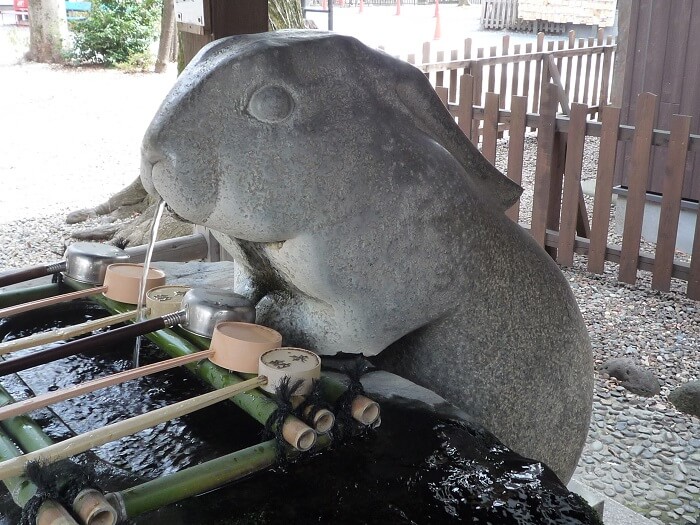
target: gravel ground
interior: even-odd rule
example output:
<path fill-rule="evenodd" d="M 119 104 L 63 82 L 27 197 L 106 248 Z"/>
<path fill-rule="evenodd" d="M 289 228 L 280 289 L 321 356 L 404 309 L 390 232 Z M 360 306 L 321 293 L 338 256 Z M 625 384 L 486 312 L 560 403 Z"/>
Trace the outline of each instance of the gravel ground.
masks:
<path fill-rule="evenodd" d="M 102 201 L 137 177 L 139 160 L 138 149 L 143 131 L 173 81 L 174 75 L 129 75 L 113 71 L 67 69 L 34 64 L 12 65 L 19 55 L 14 51 L 26 36 L 12 28 L 0 28 L 0 113 L 3 123 L 0 136 L 0 270 L 59 259 L 71 234 L 87 225 L 68 226 L 63 222 L 66 212 Z M 674 281 L 671 294 L 651 291 L 649 274 L 640 271 L 636 287 L 617 283 L 615 264 L 607 264 L 604 276 L 586 273 L 584 259 L 577 256 L 573 268 L 563 268 L 588 324 L 597 365 L 613 357 L 628 357 L 654 371 L 662 384 L 660 396 L 642 398 L 623 389 L 615 380 L 596 375 L 594 409 L 588 440 L 576 474 L 581 481 L 662 524 L 700 524 L 700 420 L 676 411 L 667 398 L 669 391 L 686 381 L 700 378 L 700 304 L 683 296 L 684 283 Z M 534 163 L 534 137 L 527 140 L 522 220 L 527 223 Z M 595 141 L 588 141 L 584 178 L 595 177 Z M 505 159 L 507 143 L 499 144 L 499 164 Z M 610 242 L 621 242 L 612 231 Z M 100 223 L 96 218 L 87 227 Z"/>

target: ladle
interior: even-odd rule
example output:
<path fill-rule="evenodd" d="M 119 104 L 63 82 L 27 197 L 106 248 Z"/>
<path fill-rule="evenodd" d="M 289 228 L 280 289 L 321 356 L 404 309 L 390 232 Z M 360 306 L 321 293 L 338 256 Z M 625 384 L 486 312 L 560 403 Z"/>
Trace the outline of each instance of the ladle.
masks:
<path fill-rule="evenodd" d="M 201 409 L 228 398 L 257 387 L 265 387 L 269 381 L 264 374 L 257 377 L 205 394 L 82 434 L 36 451 L 0 463 L 0 480 L 22 474 L 28 462 L 35 461 L 50 463 L 84 452 L 92 448 Z M 293 370 L 289 370 L 291 382 L 301 379 L 305 383 L 310 383 L 312 378 L 318 378 L 320 369 L 320 360 L 317 355 L 302 349 L 282 348 L 274 356 L 272 361 L 263 359 L 265 354 L 260 359 L 260 371 L 269 371 L 293 367 L 282 367 L 282 361 L 294 362 Z M 292 416 L 286 418 L 280 430 L 285 440 L 301 451 L 309 450 L 316 442 L 316 433 L 297 418 Z M 205 356 L 211 359 L 216 351 L 211 350 L 194 355 L 201 358 Z M 303 354 L 306 358 L 301 360 L 295 358 Z M 120 379 L 129 374 L 119 373 Z M 110 381 L 110 377 L 104 379 Z"/>
<path fill-rule="evenodd" d="M 66 272 L 78 281 L 94 284 L 103 282 L 107 266 L 112 263 L 128 261 L 130 257 L 125 251 L 114 246 L 99 243 L 79 242 L 67 247 L 64 261 L 44 265 L 40 265 L 0 274 L 0 288 L 6 286 L 61 272 Z"/>
<path fill-rule="evenodd" d="M 180 311 L 75 340 L 56 347 L 38 351 L 31 354 L 0 363 L 0 376 L 20 371 L 80 353 L 92 355 L 108 351 L 112 345 L 123 340 L 166 328 L 179 324 L 185 329 L 205 337 L 211 337 L 217 322 L 230 320 L 252 323 L 255 319 L 255 309 L 251 302 L 239 295 L 225 290 L 197 288 L 187 292 L 183 298 L 182 307 Z"/>
<path fill-rule="evenodd" d="M 257 356 L 256 372 L 260 375 L 272 375 L 279 379 L 283 373 L 297 379 L 302 379 L 304 383 L 292 400 L 295 407 L 301 403 L 303 395 L 308 394 L 311 380 L 317 379 L 320 374 L 320 360 L 316 354 L 303 350 L 297 352 L 304 352 L 308 359 L 295 364 L 294 368 L 289 370 L 277 369 L 266 369 L 260 360 L 260 356 L 275 348 L 281 343 L 282 337 L 278 332 L 263 326 L 253 324 L 224 322 L 217 325 L 210 349 L 121 372 L 10 404 L 0 407 L 0 421 L 4 420 L 103 388 L 119 384 L 129 380 L 149 375 L 208 358 L 211 362 L 234 372 L 240 372 L 242 365 L 247 369 L 247 361 L 253 356 Z M 303 419 L 310 419 L 315 429 L 321 434 L 329 432 L 334 424 L 335 417 L 330 410 L 306 408 Z M 228 336 L 221 328 L 231 329 L 231 325 L 236 325 L 235 336 Z"/>
<path fill-rule="evenodd" d="M 104 388 L 194 362 L 208 359 L 217 365 L 235 372 L 240 372 L 241 354 L 252 352 L 257 356 L 277 347 L 281 343 L 282 337 L 278 332 L 263 326 L 247 323 L 234 323 L 238 326 L 237 339 L 226 337 L 222 339 L 220 330 L 216 332 L 214 337 L 219 342 L 216 346 L 213 341 L 210 349 L 116 373 L 62 389 L 49 392 L 24 400 L 0 406 L 0 421 L 34 410 Z M 259 357 L 257 357 L 255 371 L 257 375 Z M 248 348 L 244 348 L 244 342 L 248 342 Z M 221 323 L 218 327 L 232 323 Z M 247 341 L 243 341 L 242 337 L 246 337 Z"/>
<path fill-rule="evenodd" d="M 140 281 L 143 271 L 143 266 L 139 264 L 121 263 L 109 264 L 102 276 L 103 281 L 88 283 L 91 284 L 105 284 L 95 287 L 59 295 L 0 309 L 0 318 L 12 316 L 39 308 L 101 293 L 110 299 L 128 304 L 137 304 L 138 298 Z M 165 274 L 160 270 L 150 267 L 147 276 L 146 288 L 149 289 L 163 285 L 165 281 Z M 78 279 L 67 270 L 66 277 L 81 282 L 88 282 Z M 79 272 L 77 276 L 84 277 Z"/>
<path fill-rule="evenodd" d="M 84 322 L 79 324 L 56 329 L 50 331 L 37 333 L 32 335 L 0 343 L 0 355 L 4 355 L 21 350 L 68 339 L 103 328 L 121 323 L 135 318 L 138 312 L 135 309 L 124 313 L 112 315 L 107 317 Z"/>
<path fill-rule="evenodd" d="M 0 343 L 0 355 L 4 355 L 21 350 L 68 339 L 103 328 L 136 318 L 138 310 L 127 311 L 127 312 L 74 325 L 32 335 Z M 148 317 L 156 317 L 175 312 L 181 308 L 182 296 L 192 288 L 176 285 L 153 287 L 148 293 L 146 299 L 147 310 L 143 313 Z"/>

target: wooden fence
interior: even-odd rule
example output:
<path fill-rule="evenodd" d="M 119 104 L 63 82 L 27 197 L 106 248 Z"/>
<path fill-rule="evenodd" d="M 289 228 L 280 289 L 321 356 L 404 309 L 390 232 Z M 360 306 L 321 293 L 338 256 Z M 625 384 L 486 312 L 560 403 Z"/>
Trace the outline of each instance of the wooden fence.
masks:
<path fill-rule="evenodd" d="M 587 104 L 590 114 L 596 115 L 600 107 L 609 103 L 611 87 L 612 67 L 616 45 L 611 37 L 605 38 L 601 29 L 596 38 L 577 38 L 572 30 L 565 39 L 545 41 L 545 33 L 539 33 L 534 42 L 510 46 L 510 37 L 505 35 L 500 46 L 492 46 L 488 48 L 474 48 L 472 39 L 466 39 L 462 50 L 434 51 L 430 42 L 423 44 L 421 60 L 418 64 L 415 54 L 407 55 L 407 61 L 419 67 L 428 77 L 437 89 L 447 89 L 450 103 L 455 103 L 463 89 L 459 80 L 464 73 L 475 77 L 471 104 L 483 106 L 486 92 L 499 92 L 501 109 L 510 109 L 509 105 L 512 95 L 525 96 L 528 110 L 538 114 L 542 87 L 551 80 L 557 85 L 562 111 L 568 113 L 568 107 L 573 103 Z"/>
<path fill-rule="evenodd" d="M 637 127 L 620 125 L 620 108 L 604 106 L 600 121 L 589 120 L 591 109 L 587 104 L 572 103 L 568 115 L 557 115 L 561 94 L 558 84 L 547 82 L 542 90 L 539 113 L 528 113 L 526 96 L 513 96 L 508 110 L 502 109 L 501 96 L 487 92 L 484 106 L 450 103 L 446 90 L 437 89 L 443 101 L 454 115 L 460 128 L 476 143 L 473 121 L 481 121 L 482 153 L 495 164 L 497 136 L 505 127 L 510 135 L 506 173 L 514 182 L 522 183 L 524 140 L 527 128 L 537 129 L 537 152 L 530 223 L 524 225 L 535 239 L 563 266 L 572 266 L 574 252 L 587 255 L 588 270 L 594 273 L 604 273 L 604 260 L 618 263 L 618 280 L 631 284 L 636 283 L 638 269 L 652 272 L 652 288 L 668 292 L 672 277 L 687 281 L 687 296 L 700 300 L 700 220 L 696 221 L 695 234 L 690 264 L 675 258 L 675 243 L 678 226 L 683 179 L 688 151 L 700 151 L 700 136 L 690 134 L 690 116 L 673 115 L 670 132 L 655 129 L 658 102 L 656 94 L 646 93 L 639 96 Z M 642 224 L 646 201 L 646 186 L 650 171 L 650 154 L 652 145 L 667 148 L 668 160 L 655 253 L 640 253 Z M 627 141 L 632 149 L 631 161 L 623 168 L 630 174 L 622 245 L 608 244 L 608 236 L 617 146 Z M 584 155 L 584 141 L 587 136 L 600 137 L 593 211 L 590 222 L 581 188 L 581 173 Z M 463 100 L 471 100 L 470 95 L 475 90 L 476 78 L 465 74 L 461 79 Z M 514 221 L 519 220 L 520 203 L 507 212 Z"/>
<path fill-rule="evenodd" d="M 519 17 L 518 8 L 518 0 L 482 0 L 481 28 L 486 29 L 490 29 L 524 31 L 533 31 L 531 32 L 543 31 L 549 33 L 564 33 L 566 30 L 566 23 L 552 22 L 544 20 L 525 20 Z"/>
<path fill-rule="evenodd" d="M 481 25 L 483 29 L 494 29 L 521 30 L 518 17 L 518 0 L 485 0 L 482 5 Z"/>

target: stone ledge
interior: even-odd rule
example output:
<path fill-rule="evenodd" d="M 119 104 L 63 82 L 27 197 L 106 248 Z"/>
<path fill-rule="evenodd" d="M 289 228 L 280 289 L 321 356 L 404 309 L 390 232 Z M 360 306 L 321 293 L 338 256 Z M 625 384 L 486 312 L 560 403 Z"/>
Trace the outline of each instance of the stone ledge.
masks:
<path fill-rule="evenodd" d="M 570 480 L 567 486 L 569 490 L 576 493 L 582 497 L 594 508 L 599 512 L 602 507 L 603 510 L 603 522 L 607 525 L 656 525 L 655 522 L 632 510 L 609 497 L 588 486 L 576 476 Z"/>

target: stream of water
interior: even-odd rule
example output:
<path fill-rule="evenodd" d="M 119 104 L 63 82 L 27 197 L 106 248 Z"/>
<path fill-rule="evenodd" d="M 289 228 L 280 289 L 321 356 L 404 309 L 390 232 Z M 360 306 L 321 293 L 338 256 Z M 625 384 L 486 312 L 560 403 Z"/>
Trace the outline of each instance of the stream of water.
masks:
<path fill-rule="evenodd" d="M 141 278 L 137 306 L 138 312 L 136 322 L 144 321 L 146 317 L 145 310 L 145 302 L 147 278 L 159 227 L 161 219 L 166 203 L 161 199 L 157 205 L 150 231 L 145 259 L 143 265 L 143 272 Z M 135 342 L 133 354 L 133 367 L 135 368 L 139 366 L 142 337 L 138 336 Z"/>

